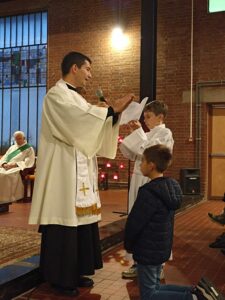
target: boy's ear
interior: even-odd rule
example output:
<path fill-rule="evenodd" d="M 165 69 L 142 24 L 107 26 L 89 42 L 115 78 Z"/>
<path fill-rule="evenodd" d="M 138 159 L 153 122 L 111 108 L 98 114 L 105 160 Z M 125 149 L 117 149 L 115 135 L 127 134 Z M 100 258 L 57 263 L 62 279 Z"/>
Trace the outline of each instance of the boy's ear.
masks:
<path fill-rule="evenodd" d="M 162 113 L 158 115 L 158 118 L 162 121 L 164 121 L 164 115 Z"/>
<path fill-rule="evenodd" d="M 149 165 L 151 169 L 152 170 L 156 169 L 156 167 L 155 163 L 151 162 L 149 162 Z"/>

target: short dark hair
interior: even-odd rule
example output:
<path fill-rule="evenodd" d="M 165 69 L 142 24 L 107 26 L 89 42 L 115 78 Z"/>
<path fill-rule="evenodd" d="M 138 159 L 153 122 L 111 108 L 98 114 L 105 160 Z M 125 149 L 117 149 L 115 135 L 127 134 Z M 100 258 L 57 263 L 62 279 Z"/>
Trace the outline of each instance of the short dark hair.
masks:
<path fill-rule="evenodd" d="M 156 116 L 160 114 L 163 114 L 164 117 L 166 117 L 168 111 L 168 107 L 166 103 L 162 101 L 158 100 L 155 100 L 151 102 L 146 105 L 144 109 L 144 112 L 153 112 Z"/>
<path fill-rule="evenodd" d="M 172 154 L 170 149 L 166 146 L 161 144 L 156 144 L 158 145 L 155 145 L 145 149 L 143 154 L 147 162 L 149 163 L 151 162 L 155 164 L 156 166 L 157 171 L 162 172 L 164 172 L 168 167 L 171 163 L 172 159 Z"/>
<path fill-rule="evenodd" d="M 75 64 L 80 68 L 84 64 L 86 60 L 90 62 L 90 64 L 92 63 L 90 58 L 83 54 L 78 52 L 70 52 L 64 57 L 62 63 L 61 62 L 61 67 L 62 75 L 64 76 L 68 74 L 72 66 Z"/>

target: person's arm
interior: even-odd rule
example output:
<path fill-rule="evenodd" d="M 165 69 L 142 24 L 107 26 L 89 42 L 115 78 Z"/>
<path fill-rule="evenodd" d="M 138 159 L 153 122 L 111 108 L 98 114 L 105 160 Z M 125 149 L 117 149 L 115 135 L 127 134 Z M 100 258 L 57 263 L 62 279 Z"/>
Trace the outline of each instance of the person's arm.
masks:
<path fill-rule="evenodd" d="M 145 149 L 149 147 L 157 144 L 161 144 L 166 145 L 172 152 L 173 148 L 174 142 L 172 135 L 172 133 L 168 128 L 164 128 L 160 130 L 157 134 L 150 138 L 148 138 L 148 134 L 150 134 L 149 132 L 145 133 L 141 126 L 135 130 L 128 136 L 125 138 L 119 147 L 123 155 L 127 158 L 133 160 L 135 160 L 137 155 L 142 155 Z"/>
<path fill-rule="evenodd" d="M 7 165 L 6 159 L 11 150 L 11 147 L 13 146 L 11 146 L 2 157 L 0 160 L 0 167 L 4 167 L 4 165 Z"/>
<path fill-rule="evenodd" d="M 116 124 L 119 118 L 119 113 L 115 113 L 112 107 L 110 107 L 112 106 L 108 107 L 108 112 L 106 118 L 110 117 L 111 115 L 112 117 L 112 123 L 113 125 Z"/>
<path fill-rule="evenodd" d="M 156 203 L 154 199 L 154 197 L 150 192 L 143 188 L 140 188 L 138 192 L 137 198 L 129 215 L 128 216 L 125 228 L 124 246 L 125 248 L 128 252 L 132 252 L 134 246 L 136 241 L 138 240 L 138 236 L 142 233 L 141 232 L 146 225 L 151 219 L 152 215 L 155 213 L 156 209 Z"/>
<path fill-rule="evenodd" d="M 119 99 L 113 101 L 111 100 L 105 99 L 107 104 L 109 105 L 107 117 L 110 116 L 114 117 L 113 118 L 113 125 L 116 124 L 119 118 L 119 114 L 126 109 L 129 104 L 134 100 L 134 94 L 127 94 L 127 95 Z"/>
<path fill-rule="evenodd" d="M 31 147 L 25 151 L 27 155 L 23 161 L 21 161 L 17 162 L 17 166 L 22 170 L 26 169 L 24 168 L 29 168 L 33 167 L 33 166 L 35 162 L 35 153 L 33 147 Z"/>
<path fill-rule="evenodd" d="M 99 107 L 104 107 L 108 109 L 108 110 L 107 114 L 106 119 L 110 117 L 112 117 L 112 123 L 113 125 L 116 124 L 119 118 L 119 113 L 115 113 L 113 108 L 106 103 L 106 101 L 102 102 L 103 101 L 99 101 L 97 105 Z"/>
<path fill-rule="evenodd" d="M 88 157 L 92 157 L 102 148 L 105 135 L 109 136 L 108 143 L 108 149 L 111 148 L 107 157 L 114 158 L 116 153 L 117 139 L 117 128 L 111 140 L 110 134 L 113 130 L 112 122 L 110 117 L 106 118 L 108 112 L 108 108 L 100 107 L 88 103 L 79 95 L 72 97 L 65 89 L 65 93 L 60 89 L 54 86 L 45 97 L 43 109 L 43 118 L 47 123 L 53 137 L 62 142 L 68 145 L 75 147 Z M 119 112 L 127 106 L 132 100 L 132 95 L 128 95 L 114 102 L 113 108 L 114 112 Z M 103 151 L 101 152 L 105 154 L 107 152 Z"/>
<path fill-rule="evenodd" d="M 147 136 L 142 127 L 139 127 L 139 128 L 135 130 L 123 140 L 119 147 L 121 151 L 124 156 L 125 157 L 131 160 L 135 160 L 138 155 L 142 155 L 145 148 L 145 146 L 147 142 Z"/>

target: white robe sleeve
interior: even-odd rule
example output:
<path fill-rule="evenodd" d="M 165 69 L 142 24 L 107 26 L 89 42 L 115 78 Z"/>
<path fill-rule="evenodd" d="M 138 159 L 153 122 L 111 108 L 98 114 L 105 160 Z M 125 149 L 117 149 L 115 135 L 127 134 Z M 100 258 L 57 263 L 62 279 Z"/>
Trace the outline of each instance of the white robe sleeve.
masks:
<path fill-rule="evenodd" d="M 24 160 L 23 161 L 19 161 L 17 162 L 16 163 L 20 169 L 20 170 L 24 170 L 26 168 L 30 168 L 34 166 L 35 160 L 35 153 L 33 148 L 31 147 L 24 151 L 26 151 L 26 156 Z"/>
<path fill-rule="evenodd" d="M 2 165 L 3 164 L 6 162 L 6 159 L 8 155 L 11 151 L 12 145 L 1 158 L 0 161 L 0 168 Z"/>
<path fill-rule="evenodd" d="M 142 155 L 143 152 L 148 141 L 147 136 L 143 129 L 140 127 L 132 132 L 131 134 L 126 137 L 120 145 L 119 147 L 121 151 L 124 156 L 125 157 L 131 160 L 135 160 L 137 155 Z"/>
<path fill-rule="evenodd" d="M 105 129 L 104 134 L 102 138 L 102 143 L 101 147 L 98 151 L 97 155 L 111 159 L 114 159 L 116 155 L 118 142 L 119 126 L 119 122 L 118 122 L 112 126 L 112 121 L 113 123 L 112 117 L 108 117 L 105 123 Z"/>
<path fill-rule="evenodd" d="M 157 144 L 161 144 L 166 145 L 172 152 L 173 148 L 174 140 L 173 141 L 172 132 L 167 128 L 161 128 L 155 132 L 153 136 L 151 136 L 151 132 L 145 133 L 143 129 L 139 128 L 134 131 L 128 136 L 124 139 L 120 146 L 120 149 L 123 155 L 127 158 L 131 160 L 135 160 L 137 156 L 141 156 L 146 148 Z"/>
<path fill-rule="evenodd" d="M 69 92 L 63 91 L 59 88 L 56 87 L 51 89 L 45 98 L 43 110 L 43 114 L 47 122 L 53 137 L 65 143 L 74 147 L 90 158 L 100 151 L 111 158 L 116 156 L 117 140 L 114 136 L 118 134 L 118 125 L 113 129 L 111 117 L 106 119 L 108 108 L 99 107 L 87 103 L 80 95 L 73 92 L 72 96 Z M 103 143 L 108 135 L 109 138 L 107 144 L 103 145 Z"/>

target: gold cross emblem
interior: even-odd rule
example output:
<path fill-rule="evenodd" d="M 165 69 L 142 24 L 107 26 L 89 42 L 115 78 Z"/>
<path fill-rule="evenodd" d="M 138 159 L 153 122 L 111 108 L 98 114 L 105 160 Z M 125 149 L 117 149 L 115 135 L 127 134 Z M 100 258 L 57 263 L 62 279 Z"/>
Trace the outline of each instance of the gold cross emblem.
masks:
<path fill-rule="evenodd" d="M 90 190 L 89 189 L 87 186 L 86 188 L 84 183 L 82 183 L 82 188 L 79 189 L 80 192 L 81 190 L 84 194 L 85 197 L 86 195 L 86 190 Z"/>

